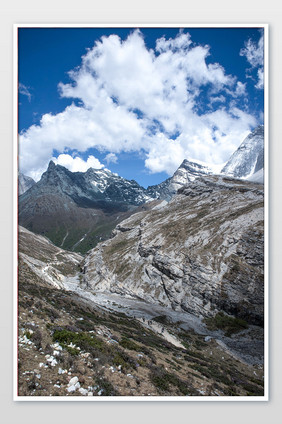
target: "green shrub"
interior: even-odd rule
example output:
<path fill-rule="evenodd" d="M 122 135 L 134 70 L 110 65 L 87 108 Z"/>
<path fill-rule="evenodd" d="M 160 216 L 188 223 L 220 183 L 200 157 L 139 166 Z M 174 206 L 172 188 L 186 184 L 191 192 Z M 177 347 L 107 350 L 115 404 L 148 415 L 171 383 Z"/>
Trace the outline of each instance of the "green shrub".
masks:
<path fill-rule="evenodd" d="M 126 349 L 137 351 L 141 350 L 140 349 L 140 346 L 136 344 L 136 343 L 131 340 L 127 338 L 122 338 L 122 339 L 119 344 Z"/>
<path fill-rule="evenodd" d="M 154 384 L 156 388 L 162 392 L 169 392 L 170 385 L 178 388 L 182 395 L 187 395 L 191 394 L 191 393 L 186 382 L 180 379 L 177 375 L 169 373 L 163 369 L 158 367 L 153 367 L 151 368 L 150 379 L 153 384 Z"/>
<path fill-rule="evenodd" d="M 77 356 L 79 354 L 79 350 L 76 348 L 68 346 L 65 346 L 65 347 L 69 354 L 73 356 Z"/>
<path fill-rule="evenodd" d="M 192 363 L 194 364 L 188 365 L 192 368 L 196 370 L 202 374 L 204 376 L 210 379 L 214 379 L 215 381 L 220 382 L 228 386 L 233 385 L 233 383 L 225 373 L 218 366 L 211 364 L 203 366 L 203 365 Z"/>
<path fill-rule="evenodd" d="M 214 317 L 210 318 L 206 318 L 204 321 L 208 329 L 213 331 L 218 329 L 224 331 L 226 336 L 230 337 L 233 334 L 243 330 L 244 329 L 248 328 L 248 325 L 246 321 L 242 319 L 229 316 L 225 315 L 223 312 L 218 312 Z"/>
<path fill-rule="evenodd" d="M 112 361 L 113 365 L 117 366 L 120 365 L 125 369 L 131 368 L 136 369 L 136 361 L 125 352 L 124 352 L 120 350 L 115 350 L 115 352 Z"/>
<path fill-rule="evenodd" d="M 125 360 L 120 354 L 118 351 L 114 356 L 113 359 L 113 365 L 118 366 L 120 365 L 121 367 L 126 369 L 127 367 L 128 369 L 128 364 Z"/>
<path fill-rule="evenodd" d="M 66 347 L 71 343 L 74 344 L 82 349 L 88 351 L 91 347 L 100 351 L 104 351 L 108 349 L 105 343 L 92 334 L 90 335 L 84 332 L 74 332 L 64 329 L 60 330 L 55 330 L 53 334 L 53 341 L 55 341 Z"/>

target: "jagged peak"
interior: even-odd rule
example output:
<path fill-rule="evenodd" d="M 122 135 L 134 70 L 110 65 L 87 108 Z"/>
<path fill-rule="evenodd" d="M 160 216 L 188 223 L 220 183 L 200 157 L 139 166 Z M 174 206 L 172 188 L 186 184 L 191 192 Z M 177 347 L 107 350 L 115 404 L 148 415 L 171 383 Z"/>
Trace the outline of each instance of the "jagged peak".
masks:
<path fill-rule="evenodd" d="M 56 168 L 56 165 L 53 160 L 50 160 L 47 170 L 48 171 Z"/>

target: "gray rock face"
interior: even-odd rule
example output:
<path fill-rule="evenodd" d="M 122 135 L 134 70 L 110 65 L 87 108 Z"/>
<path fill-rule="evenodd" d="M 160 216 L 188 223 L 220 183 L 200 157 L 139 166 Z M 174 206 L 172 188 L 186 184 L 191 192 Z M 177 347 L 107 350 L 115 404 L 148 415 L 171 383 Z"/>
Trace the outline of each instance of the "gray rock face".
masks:
<path fill-rule="evenodd" d="M 243 318 L 252 323 L 263 324 L 263 279 L 263 262 L 264 258 L 263 241 L 263 202 L 264 194 L 261 185 L 220 176 L 207 176 L 200 178 L 179 190 L 170 203 L 156 207 L 151 210 L 137 213 L 121 223 L 115 232 L 115 237 L 97 246 L 85 259 L 87 287 L 94 292 L 101 291 L 116 293 L 169 307 L 181 311 L 186 311 L 203 317 L 212 316 L 221 311 Z"/>
<path fill-rule="evenodd" d="M 36 184 L 34 180 L 32 178 L 25 175 L 21 173 L 19 173 L 18 180 L 18 195 L 20 195 L 24 193 L 31 187 L 35 184 Z"/>
<path fill-rule="evenodd" d="M 238 178 L 245 178 L 257 172 L 264 167 L 264 126 L 259 126 L 245 139 L 239 147 L 233 154 L 227 163 L 224 167 L 221 172 L 226 175 L 231 176 Z"/>

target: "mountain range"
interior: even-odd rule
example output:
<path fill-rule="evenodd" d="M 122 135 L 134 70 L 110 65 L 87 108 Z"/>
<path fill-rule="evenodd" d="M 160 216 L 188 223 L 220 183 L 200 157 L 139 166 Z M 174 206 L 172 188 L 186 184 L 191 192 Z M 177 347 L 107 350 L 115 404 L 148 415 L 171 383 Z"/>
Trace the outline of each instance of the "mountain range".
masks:
<path fill-rule="evenodd" d="M 160 184 L 143 188 L 134 180 L 127 180 L 105 169 L 89 169 L 85 172 L 72 172 L 62 166 L 50 162 L 47 170 L 42 176 L 39 182 L 35 183 L 21 174 L 19 180 L 19 190 L 22 191 L 24 187 L 30 186 L 19 198 L 19 224 L 32 231 L 46 236 L 59 247 L 83 253 L 96 246 L 99 241 L 109 238 L 115 226 L 140 208 L 148 208 L 149 201 L 158 200 L 170 201 L 180 188 L 192 182 L 199 177 L 214 174 L 211 168 L 197 162 L 185 159 L 173 175 Z M 220 173 L 238 178 L 255 178 L 255 182 L 263 182 L 264 127 L 260 125 L 245 139 L 223 168 Z"/>

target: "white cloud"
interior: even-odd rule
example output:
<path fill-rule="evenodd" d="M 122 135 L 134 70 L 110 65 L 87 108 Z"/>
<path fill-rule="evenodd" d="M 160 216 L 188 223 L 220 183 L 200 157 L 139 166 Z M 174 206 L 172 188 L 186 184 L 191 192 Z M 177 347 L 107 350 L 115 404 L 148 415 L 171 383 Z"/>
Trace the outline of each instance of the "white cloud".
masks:
<path fill-rule="evenodd" d="M 88 168 L 100 169 L 105 167 L 104 166 L 104 165 L 100 163 L 100 161 L 92 155 L 89 156 L 86 161 L 85 161 L 79 157 L 72 157 L 71 155 L 67 154 L 60 154 L 57 158 L 53 157 L 52 159 L 56 165 L 57 164 L 61 165 L 73 172 L 86 172 Z"/>
<path fill-rule="evenodd" d="M 264 41 L 263 36 L 262 34 L 258 42 L 259 43 L 256 43 L 250 39 L 245 43 L 245 47 L 241 49 L 240 54 L 241 56 L 245 56 L 248 61 L 251 65 L 253 67 L 263 66 L 264 60 Z"/>
<path fill-rule="evenodd" d="M 192 122 L 187 122 L 187 127 L 179 137 L 175 140 L 170 140 L 162 134 L 159 135 L 158 139 L 147 155 L 145 163 L 147 168 L 152 172 L 167 172 L 171 175 L 181 163 L 184 158 L 194 159 L 209 164 L 223 164 L 237 148 L 249 133 L 249 128 L 256 125 L 256 121 L 252 116 L 245 113 L 237 108 L 233 108 L 231 112 L 227 112 L 223 109 L 218 109 L 217 111 L 205 114 Z"/>
<path fill-rule="evenodd" d="M 29 102 L 31 101 L 31 94 L 29 90 L 29 87 L 27 87 L 23 84 L 21 83 L 20 82 L 18 86 L 19 92 L 19 93 L 27 97 Z"/>
<path fill-rule="evenodd" d="M 245 56 L 247 60 L 250 64 L 252 69 L 258 68 L 257 74 L 258 78 L 257 84 L 254 86 L 258 89 L 263 89 L 264 85 L 264 80 L 263 76 L 264 72 L 264 37 L 262 32 L 261 36 L 257 43 L 250 39 L 245 43 L 245 47 L 240 50 L 240 55 Z"/>
<path fill-rule="evenodd" d="M 112 153 L 107 154 L 105 157 L 105 162 L 106 160 L 107 164 L 112 163 L 117 163 L 118 161 L 118 156 L 117 158 L 116 154 Z"/>
<path fill-rule="evenodd" d="M 238 81 L 236 86 L 235 95 L 237 96 L 241 96 L 246 95 L 246 82 L 245 84 L 239 81 Z"/>
<path fill-rule="evenodd" d="M 226 99 L 223 95 L 219 95 L 221 96 L 210 97 L 210 102 L 211 106 L 212 104 L 217 102 L 219 103 L 223 103 L 227 100 Z"/>
<path fill-rule="evenodd" d="M 189 34 L 181 32 L 176 38 L 167 40 L 163 37 L 156 42 L 156 50 L 148 50 L 146 46 L 141 32 L 136 30 L 123 42 L 116 34 L 101 38 L 84 56 L 80 67 L 69 73 L 72 81 L 68 84 L 59 83 L 59 90 L 62 97 L 78 99 L 80 106 L 70 105 L 61 113 L 54 115 L 50 113 L 43 115 L 39 125 L 33 125 L 20 135 L 20 166 L 23 173 L 34 176 L 46 168 L 53 154 L 54 149 L 62 153 L 56 161 L 72 170 L 81 170 L 93 165 L 95 158 L 82 161 L 65 154 L 67 148 L 83 152 L 93 147 L 107 154 L 105 158 L 107 163 L 115 161 L 119 152 L 131 152 L 143 150 L 146 154 L 145 166 L 152 172 L 164 171 L 171 175 L 184 158 L 188 158 L 217 163 L 225 162 L 256 122 L 253 117 L 231 105 L 227 106 L 226 96 L 232 96 L 236 105 L 236 98 L 245 94 L 245 85 L 232 76 L 226 74 L 224 68 L 218 63 L 207 64 L 206 60 L 209 55 L 209 46 L 199 46 L 192 44 Z M 203 90 L 209 90 L 211 112 L 200 115 L 197 111 L 197 106 Z M 215 113 L 214 104 L 218 108 Z"/>
<path fill-rule="evenodd" d="M 258 81 L 256 85 L 254 86 L 259 89 L 263 89 L 264 87 L 264 73 L 263 68 L 259 68 L 257 73 L 258 77 Z"/>
<path fill-rule="evenodd" d="M 188 33 L 183 33 L 183 31 L 180 31 L 179 35 L 175 39 L 169 38 L 167 41 L 164 36 L 157 40 L 156 45 L 156 51 L 160 53 L 161 53 L 172 50 L 183 50 L 188 49 L 192 42 L 190 38 L 190 34 Z"/>

